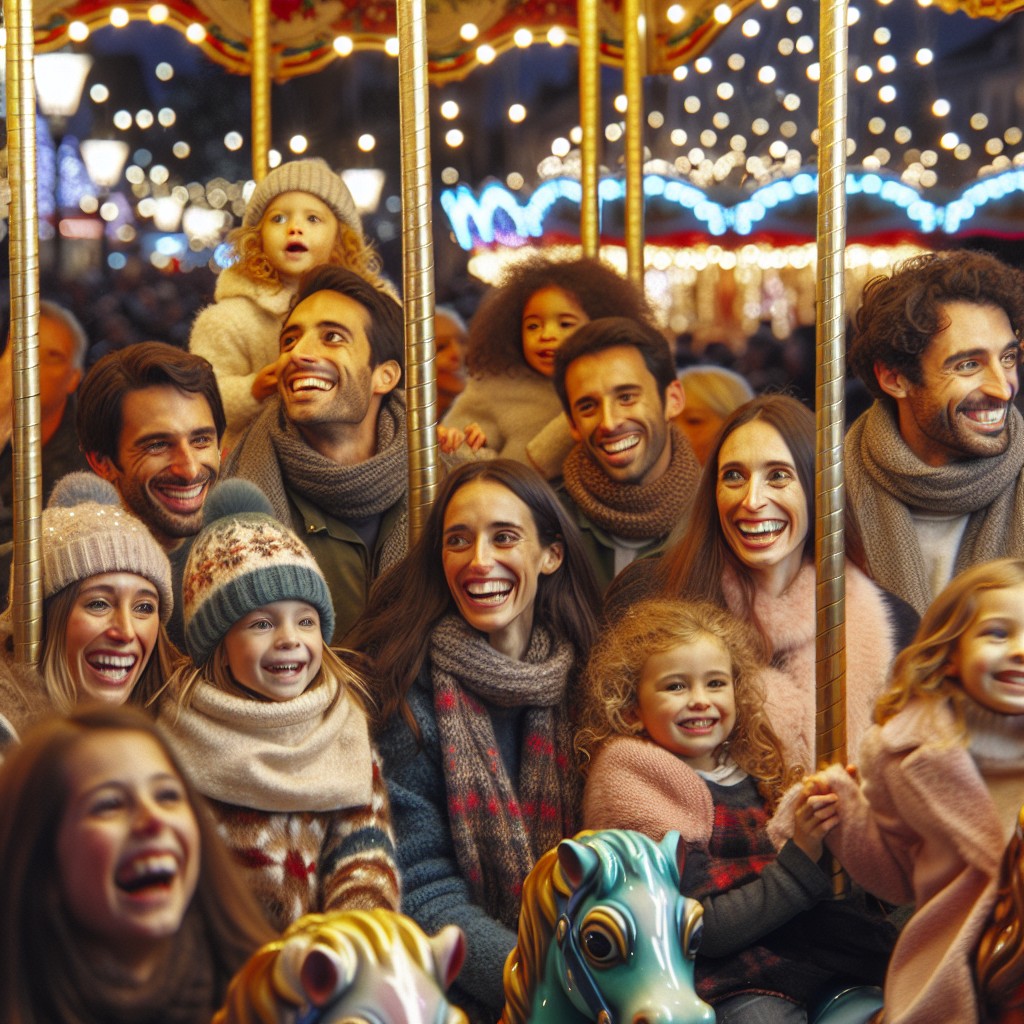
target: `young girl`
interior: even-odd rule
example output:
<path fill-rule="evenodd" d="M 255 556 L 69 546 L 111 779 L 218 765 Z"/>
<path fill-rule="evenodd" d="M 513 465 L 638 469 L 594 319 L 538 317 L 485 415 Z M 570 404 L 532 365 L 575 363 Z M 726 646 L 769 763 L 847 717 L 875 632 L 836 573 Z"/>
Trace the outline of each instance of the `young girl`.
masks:
<path fill-rule="evenodd" d="M 829 838 L 829 845 L 856 881 L 886 901 L 916 906 L 894 950 L 885 985 L 885 1024 L 922 1024 L 941 1020 L 967 1024 L 980 1020 L 970 960 L 996 897 L 1000 859 L 1012 835 L 1024 795 L 1024 560 L 1008 558 L 977 565 L 952 580 L 926 611 L 914 641 L 896 658 L 891 685 L 876 705 L 875 722 L 861 744 L 858 764 L 861 783 L 837 765 L 807 781 L 819 790 L 839 794 L 841 824 Z"/>
<path fill-rule="evenodd" d="M 0 969 L 0 1019 L 11 1024 L 206 1024 L 223 1001 L 229 980 L 255 950 L 273 937 L 217 836 L 208 815 L 152 721 L 135 708 L 95 705 L 71 711 L 67 717 L 48 716 L 26 732 L 22 746 L 12 748 L 0 771 Z"/>
<path fill-rule="evenodd" d="M 173 606 L 170 564 L 166 554 L 143 523 L 122 508 L 115 487 L 91 473 L 73 473 L 59 481 L 41 518 L 42 560 L 43 634 L 37 663 L 28 665 L 15 661 L 11 607 L 0 616 L 0 711 L 16 734 L 47 711 L 69 712 L 82 700 L 143 705 L 159 690 L 178 657 L 164 631 Z"/>
<path fill-rule="evenodd" d="M 562 463 L 573 444 L 568 424 L 551 381 L 555 350 L 570 333 L 589 320 L 614 315 L 649 321 L 651 313 L 644 298 L 631 282 L 594 258 L 561 261 L 538 256 L 513 266 L 499 286 L 486 295 L 470 324 L 467 357 L 470 378 L 463 392 L 456 398 L 437 433 L 441 450 L 470 458 L 482 452 L 486 457 L 501 456 L 531 464 L 549 480 L 560 475 Z"/>
<path fill-rule="evenodd" d="M 699 995 L 714 1005 L 719 1022 L 763 1021 L 806 1022 L 808 1004 L 822 988 L 838 981 L 878 981 L 883 973 L 889 939 L 885 925 L 862 915 L 860 903 L 823 903 L 831 893 L 828 877 L 817 865 L 824 835 L 835 826 L 835 800 L 808 794 L 794 804 L 789 836 L 777 852 L 767 832 L 768 819 L 786 783 L 799 774 L 785 766 L 781 746 L 763 711 L 764 696 L 757 680 L 760 663 L 755 636 L 743 622 L 712 604 L 653 600 L 638 603 L 609 628 L 592 651 L 577 746 L 585 761 L 584 828 L 633 828 L 658 840 L 676 828 L 689 848 L 682 890 L 703 901 L 705 926 L 696 975 Z"/>
<path fill-rule="evenodd" d="M 209 798 L 223 837 L 240 862 L 271 923 L 280 931 L 304 913 L 342 909 L 398 908 L 399 886 L 386 794 L 377 757 L 370 743 L 361 682 L 327 645 L 335 622 L 326 582 L 307 548 L 265 510 L 267 501 L 248 481 L 232 480 L 221 485 L 207 501 L 207 523 L 192 547 L 183 580 L 186 645 L 192 662 L 173 676 L 159 714 L 170 740 L 200 792 Z"/>
<path fill-rule="evenodd" d="M 351 195 L 343 180 L 318 158 L 280 164 L 259 183 L 247 203 L 242 225 L 228 236 L 238 262 L 223 271 L 217 281 L 214 303 L 200 312 L 193 323 L 189 344 L 191 351 L 208 359 L 216 373 L 227 419 L 226 447 L 231 447 L 266 398 L 275 393 L 280 330 L 301 274 L 319 264 L 332 263 L 351 269 L 381 287 L 379 258 L 364 238 L 360 218 Z"/>

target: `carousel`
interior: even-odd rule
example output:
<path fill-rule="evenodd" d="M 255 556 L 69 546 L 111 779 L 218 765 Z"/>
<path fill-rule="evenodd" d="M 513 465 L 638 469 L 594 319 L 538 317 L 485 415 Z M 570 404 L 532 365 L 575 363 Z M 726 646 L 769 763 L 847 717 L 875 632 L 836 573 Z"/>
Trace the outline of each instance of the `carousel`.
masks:
<path fill-rule="evenodd" d="M 1022 131 L 980 112 L 959 135 L 949 130 L 935 148 L 921 141 L 901 163 L 888 136 L 910 131 L 894 113 L 882 127 L 857 90 L 868 83 L 884 104 L 891 68 L 882 49 L 870 60 L 849 42 L 874 16 L 844 0 L 822 0 L 814 27 L 797 4 L 783 11 L 774 0 L 644 4 L 637 0 L 521 0 L 512 4 L 481 0 L 451 5 L 320 0 L 172 0 L 165 3 L 16 0 L 5 8 L 11 315 L 14 375 L 14 554 L 11 584 L 15 651 L 20 661 L 36 661 L 41 639 L 39 365 L 40 239 L 35 64 L 44 54 L 61 57 L 88 49 L 90 34 L 113 23 L 149 22 L 176 28 L 210 60 L 250 81 L 252 181 L 259 182 L 272 166 L 272 83 L 317 72 L 362 50 L 387 52 L 396 64 L 400 116 L 401 288 L 405 320 L 411 536 L 420 533 L 440 479 L 434 374 L 435 218 L 484 282 L 533 246 L 567 246 L 567 251 L 605 258 L 646 289 L 675 332 L 690 330 L 728 293 L 755 320 L 779 293 L 795 322 L 814 322 L 816 338 L 817 763 L 845 762 L 843 459 L 846 318 L 864 281 L 908 254 L 946 245 L 970 228 L 977 234 L 1012 237 L 1024 182 Z M 685 856 L 676 835 L 656 844 L 634 834 L 609 832 L 564 841 L 538 864 L 526 886 L 518 946 L 506 966 L 506 1021 L 714 1021 L 714 1012 L 692 992 L 693 958 L 699 946 L 699 907 L 679 889 Z M 443 998 L 462 961 L 458 934 L 410 935 L 402 922 L 339 917 L 299 923 L 239 976 L 218 1021 L 360 1020 L 397 973 L 406 979 L 400 1013 L 368 1019 L 458 1021 L 462 1014 Z M 535 44 L 578 47 L 578 122 L 545 158 L 532 190 L 512 178 L 470 183 L 453 176 L 435 198 L 431 135 L 447 130 L 434 111 L 446 88 L 485 76 L 501 54 Z M 1000 903 L 978 955 L 978 985 L 993 1007 L 992 1022 L 1022 1020 L 1021 829 L 1006 856 Z M 745 76 L 772 100 L 785 127 L 763 156 L 752 151 L 765 118 L 750 96 L 744 120 L 726 114 L 702 127 L 699 120 Z M 586 931 L 615 901 L 618 946 L 647 950 L 592 969 Z M 878 993 L 847 990 L 816 1009 L 814 1024 L 877 1020 Z M 768 37 L 779 55 L 804 59 L 798 71 L 814 90 L 813 111 L 787 83 L 780 63 L 742 53 L 737 42 Z M 1007 19 L 1018 5 L 997 0 L 942 0 L 951 17 Z M 602 82 L 621 73 L 615 130 L 608 131 Z M 664 127 L 679 149 L 671 162 L 653 153 L 649 134 Z M 672 907 L 673 934 L 647 934 L 661 906 Z M 835 890 L 841 896 L 847 879 L 836 865 Z M 879 48 L 887 30 L 875 25 L 871 37 Z M 790 28 L 766 27 L 774 13 Z M 933 62 L 918 46 L 917 67 Z M 679 96 L 674 114 L 661 100 Z"/>

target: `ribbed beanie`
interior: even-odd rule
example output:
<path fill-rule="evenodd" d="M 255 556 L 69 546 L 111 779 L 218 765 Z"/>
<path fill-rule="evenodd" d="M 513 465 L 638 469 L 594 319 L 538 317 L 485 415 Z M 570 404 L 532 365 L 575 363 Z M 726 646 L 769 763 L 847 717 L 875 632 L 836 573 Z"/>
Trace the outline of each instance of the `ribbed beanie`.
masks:
<path fill-rule="evenodd" d="M 282 164 L 270 172 L 256 187 L 247 204 L 243 218 L 243 226 L 251 227 L 259 224 L 267 207 L 275 197 L 288 192 L 303 192 L 314 196 L 326 204 L 340 221 L 348 226 L 360 239 L 364 238 L 360 217 L 351 193 L 341 177 L 333 172 L 323 159 L 305 159 Z"/>
<path fill-rule="evenodd" d="M 42 573 L 44 600 L 72 584 L 103 573 L 126 572 L 144 577 L 156 587 L 160 598 L 160 619 L 165 625 L 174 606 L 169 558 L 143 522 L 122 507 L 117 490 L 107 481 L 89 472 L 76 472 L 63 476 L 53 489 L 47 508 L 43 510 L 41 520 Z"/>
<path fill-rule="evenodd" d="M 252 482 L 233 478 L 217 485 L 208 497 L 203 509 L 204 527 L 194 540 L 184 571 L 182 593 L 186 648 L 196 666 L 204 665 L 233 625 L 250 612 L 280 600 L 305 601 L 317 609 L 325 643 L 331 642 L 335 619 L 331 596 L 322 572 L 304 543 L 273 516 L 269 500 Z"/>

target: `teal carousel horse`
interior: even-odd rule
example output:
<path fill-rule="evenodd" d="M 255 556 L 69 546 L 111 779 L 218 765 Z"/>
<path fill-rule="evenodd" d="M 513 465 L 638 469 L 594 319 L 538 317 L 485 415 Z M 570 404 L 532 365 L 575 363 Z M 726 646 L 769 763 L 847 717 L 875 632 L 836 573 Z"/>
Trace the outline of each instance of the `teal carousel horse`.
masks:
<path fill-rule="evenodd" d="M 506 1004 L 500 1024 L 579 1024 L 591 1020 L 603 1024 L 714 1024 L 715 1012 L 697 996 L 694 987 L 694 956 L 700 942 L 702 909 L 699 903 L 680 894 L 680 881 L 686 848 L 672 831 L 659 843 L 632 831 L 583 832 L 542 855 L 524 884 L 517 945 L 506 962 L 504 974 Z"/>

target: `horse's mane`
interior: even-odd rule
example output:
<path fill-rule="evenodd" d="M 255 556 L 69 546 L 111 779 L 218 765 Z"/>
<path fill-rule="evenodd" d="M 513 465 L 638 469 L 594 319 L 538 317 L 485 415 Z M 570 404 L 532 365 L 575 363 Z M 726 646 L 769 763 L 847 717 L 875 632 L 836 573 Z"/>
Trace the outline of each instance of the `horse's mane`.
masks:
<path fill-rule="evenodd" d="M 982 935 L 976 956 L 975 971 L 980 1003 L 993 1007 L 1008 1008 L 1021 1005 L 1021 987 L 1024 982 L 1024 806 L 1018 816 L 1017 827 L 1003 858 L 996 901 L 989 922 Z"/>
<path fill-rule="evenodd" d="M 338 954 L 361 961 L 390 962 L 394 945 L 401 945 L 417 965 L 432 976 L 436 972 L 432 949 L 425 935 L 414 922 L 398 913 L 380 909 L 372 912 L 353 910 L 303 916 L 290 926 L 280 938 L 261 947 L 231 980 L 224 1006 L 214 1017 L 211 1024 L 278 1024 L 285 1009 L 297 1009 L 307 1001 L 298 984 L 299 957 L 313 945 L 327 946 Z M 287 956 L 281 955 L 287 946 Z"/>
<path fill-rule="evenodd" d="M 545 967 L 545 960 L 557 921 L 556 892 L 568 897 L 572 891 L 560 868 L 556 846 L 542 855 L 524 882 L 516 946 L 507 958 L 503 974 L 506 1002 L 499 1024 L 529 1024 L 533 995 Z M 668 862 L 655 842 L 640 833 L 611 830 L 602 832 L 582 831 L 573 838 L 597 853 L 602 866 L 599 888 L 606 890 L 615 886 L 623 874 L 623 864 L 654 861 L 658 866 Z"/>

